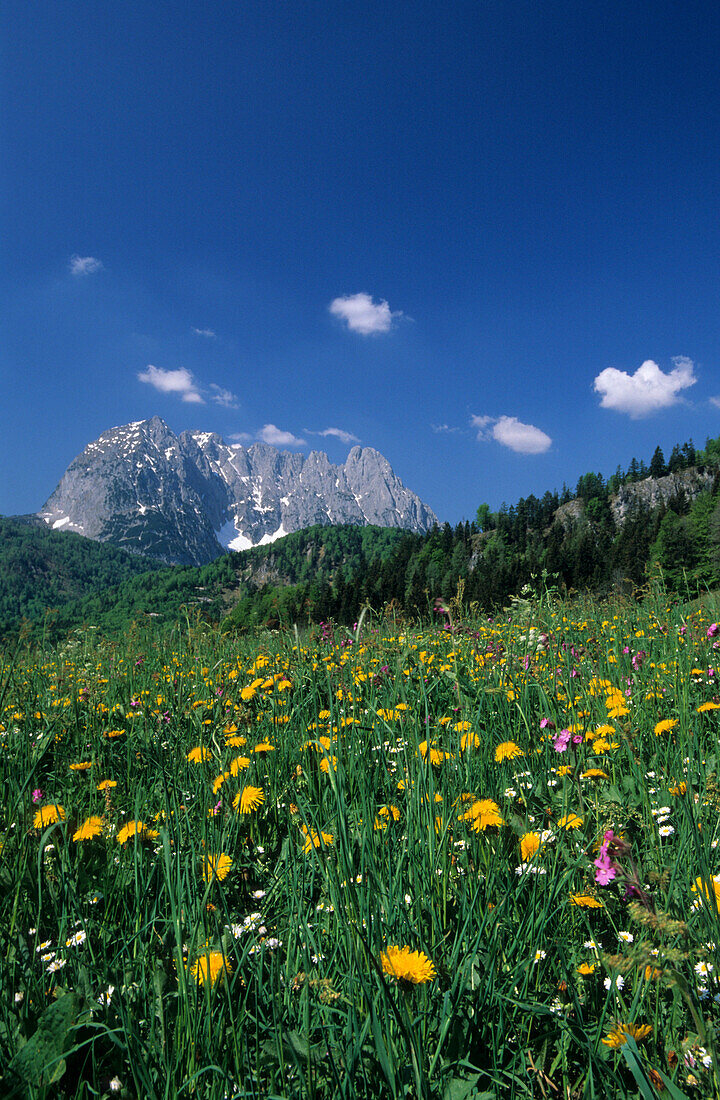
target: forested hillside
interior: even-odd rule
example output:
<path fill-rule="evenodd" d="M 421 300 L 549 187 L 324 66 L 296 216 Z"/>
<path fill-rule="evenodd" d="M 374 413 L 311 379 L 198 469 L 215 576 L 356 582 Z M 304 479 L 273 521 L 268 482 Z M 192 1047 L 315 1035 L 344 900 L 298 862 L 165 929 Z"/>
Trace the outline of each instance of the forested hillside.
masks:
<path fill-rule="evenodd" d="M 42 622 L 48 609 L 61 608 L 90 594 L 98 593 L 127 579 L 160 568 L 157 562 L 83 538 L 78 535 L 51 530 L 33 517 L 0 518 L 0 626 L 6 627 L 20 619 Z"/>
<path fill-rule="evenodd" d="M 720 584 L 720 442 L 717 438 L 698 451 L 691 443 L 673 449 L 668 463 L 658 447 L 649 464 L 635 460 L 606 480 L 600 473 L 585 473 L 574 488 L 523 498 L 494 512 L 483 503 L 472 521 L 438 527 L 423 535 L 378 527 L 314 527 L 252 550 L 229 554 L 202 568 L 163 567 L 81 538 L 7 520 L 0 524 L 0 601 L 4 634 L 15 632 L 22 618 L 57 635 L 83 623 L 96 624 L 108 631 L 124 630 L 136 619 L 149 616 L 165 625 L 188 615 L 222 622 L 228 630 L 292 623 L 354 622 L 363 606 L 413 617 L 431 616 L 436 598 L 451 599 L 461 587 L 465 604 L 489 612 L 503 606 L 523 585 L 544 574 L 563 591 L 630 592 L 645 583 L 648 568 L 661 569 L 668 589 L 688 597 Z"/>

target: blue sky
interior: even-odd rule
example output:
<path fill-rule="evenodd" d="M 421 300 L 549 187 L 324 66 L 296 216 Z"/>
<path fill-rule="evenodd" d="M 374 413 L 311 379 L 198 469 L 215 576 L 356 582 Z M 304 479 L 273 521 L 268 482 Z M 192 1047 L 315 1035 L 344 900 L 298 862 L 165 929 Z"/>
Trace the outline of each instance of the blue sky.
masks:
<path fill-rule="evenodd" d="M 243 443 L 261 438 L 298 450 L 322 449 L 340 463 L 355 440 L 378 449 L 442 520 L 471 519 L 482 500 L 493 506 L 575 482 L 588 469 L 608 475 L 635 456 L 649 461 L 655 447 L 720 435 L 719 339 L 720 197 L 720 8 L 709 3 L 414 2 L 258 0 L 6 2 L 0 20 L 0 228 L 2 255 L 0 514 L 39 510 L 74 456 L 106 428 L 159 414 L 175 432 L 197 427 Z"/>

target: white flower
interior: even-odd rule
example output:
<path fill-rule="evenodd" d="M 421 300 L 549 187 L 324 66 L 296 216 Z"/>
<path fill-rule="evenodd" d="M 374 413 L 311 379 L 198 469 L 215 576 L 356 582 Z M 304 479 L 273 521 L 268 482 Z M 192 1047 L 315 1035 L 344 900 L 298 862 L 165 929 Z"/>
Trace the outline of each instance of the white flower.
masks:
<path fill-rule="evenodd" d="M 106 1007 L 110 1002 L 115 989 L 114 985 L 110 984 L 105 992 L 100 994 L 96 1001 L 101 1007 Z"/>
<path fill-rule="evenodd" d="M 597 951 L 601 950 L 601 946 L 595 939 L 590 939 L 584 943 L 585 948 L 590 950 Z"/>
<path fill-rule="evenodd" d="M 703 960 L 695 965 L 694 969 L 696 974 L 703 976 L 709 975 L 714 970 L 713 964 Z"/>
<path fill-rule="evenodd" d="M 632 943 L 634 940 L 634 935 L 627 931 L 620 931 L 618 934 L 619 939 L 627 943 Z"/>
<path fill-rule="evenodd" d="M 14 1002 L 16 1005 L 22 1003 L 24 999 L 24 991 L 17 991 L 14 996 Z"/>
<path fill-rule="evenodd" d="M 662 837 L 667 837 L 672 835 L 675 831 L 674 827 L 669 825 L 664 825 L 659 828 L 659 835 Z"/>
<path fill-rule="evenodd" d="M 546 952 L 541 949 L 537 949 L 534 956 L 534 962 L 536 963 L 546 958 Z"/>
<path fill-rule="evenodd" d="M 621 974 L 617 976 L 613 978 L 609 977 L 605 977 L 604 984 L 607 991 L 614 987 L 618 989 L 623 989 L 625 982 Z"/>
<path fill-rule="evenodd" d="M 46 973 L 53 973 L 63 968 L 66 964 L 67 960 L 63 959 L 54 959 L 46 969 Z"/>
<path fill-rule="evenodd" d="M 85 930 L 80 930 L 66 940 L 66 947 L 78 946 L 84 943 L 87 937 Z"/>
<path fill-rule="evenodd" d="M 119 1077 L 115 1076 L 109 1083 L 109 1087 L 111 1092 L 115 1093 L 119 1093 L 122 1088 L 122 1084 Z"/>

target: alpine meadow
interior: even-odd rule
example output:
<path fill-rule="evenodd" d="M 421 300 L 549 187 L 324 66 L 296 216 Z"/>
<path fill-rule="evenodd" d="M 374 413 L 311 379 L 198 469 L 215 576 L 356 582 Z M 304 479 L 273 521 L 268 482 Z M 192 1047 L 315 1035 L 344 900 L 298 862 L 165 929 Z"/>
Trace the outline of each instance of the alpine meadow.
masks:
<path fill-rule="evenodd" d="M 690 607 L 653 580 L 634 598 L 561 597 L 547 579 L 537 579 L 494 615 L 469 614 L 461 599 L 438 600 L 434 623 L 364 610 L 356 624 L 238 632 L 186 614 L 170 628 L 146 617 L 118 636 L 82 626 L 57 643 L 20 637 L 3 657 L 2 688 L 1 1016 L 4 1094 L 37 1097 L 474 1097 L 716 1095 L 720 918 L 717 652 L 720 632 L 712 600 Z"/>

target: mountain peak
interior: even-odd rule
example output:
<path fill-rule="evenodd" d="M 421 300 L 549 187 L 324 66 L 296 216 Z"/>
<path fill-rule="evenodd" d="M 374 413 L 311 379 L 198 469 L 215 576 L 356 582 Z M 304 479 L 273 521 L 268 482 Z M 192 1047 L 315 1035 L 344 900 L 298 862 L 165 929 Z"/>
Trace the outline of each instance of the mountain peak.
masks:
<path fill-rule="evenodd" d="M 396 477 L 387 459 L 371 447 L 353 446 L 343 466 L 334 465 L 324 452 L 314 451 L 308 457 L 258 441 L 247 448 L 230 446 L 216 433 L 187 430 L 176 436 L 161 417 L 157 416 L 117 427 L 102 434 L 74 460 L 38 516 L 55 529 L 72 531 L 171 563 L 204 564 L 228 549 L 246 549 L 315 524 L 370 524 L 424 531 L 438 523 L 434 513 Z"/>

